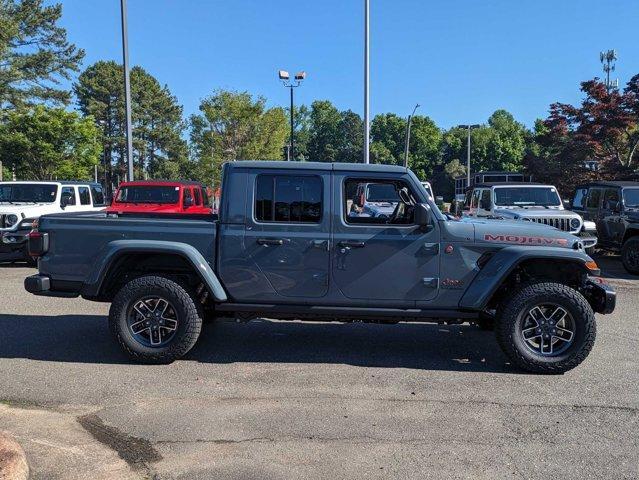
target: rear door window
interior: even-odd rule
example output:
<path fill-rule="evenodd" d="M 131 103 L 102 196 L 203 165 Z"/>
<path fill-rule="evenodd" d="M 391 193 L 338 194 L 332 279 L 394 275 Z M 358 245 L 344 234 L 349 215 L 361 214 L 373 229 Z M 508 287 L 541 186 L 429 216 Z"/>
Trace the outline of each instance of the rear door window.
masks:
<path fill-rule="evenodd" d="M 183 190 L 183 198 L 184 202 L 183 203 L 185 207 L 189 201 L 192 202 L 192 198 L 191 189 L 188 187 L 184 187 Z"/>
<path fill-rule="evenodd" d="M 67 205 L 75 205 L 77 204 L 76 199 L 75 188 L 73 187 L 63 187 L 61 193 L 61 198 L 66 198 L 67 200 Z"/>
<path fill-rule="evenodd" d="M 591 189 L 588 195 L 586 204 L 587 208 L 594 209 L 598 209 L 600 203 L 602 190 L 598 188 L 593 188 L 595 189 Z"/>
<path fill-rule="evenodd" d="M 91 201 L 89 187 L 80 186 L 82 187 L 78 187 L 78 191 L 81 205 L 91 205 Z"/>
<path fill-rule="evenodd" d="M 319 176 L 275 175 L 266 174 L 260 175 L 256 178 L 254 213 L 255 220 L 262 222 L 310 223 L 320 223 L 322 214 L 322 181 Z"/>

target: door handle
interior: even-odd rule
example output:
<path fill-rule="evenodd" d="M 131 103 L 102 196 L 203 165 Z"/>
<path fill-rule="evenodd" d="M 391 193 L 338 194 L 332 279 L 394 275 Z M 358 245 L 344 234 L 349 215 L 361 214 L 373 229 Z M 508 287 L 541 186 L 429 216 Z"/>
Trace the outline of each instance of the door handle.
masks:
<path fill-rule="evenodd" d="M 311 247 L 316 248 L 324 250 L 329 250 L 329 244 L 328 240 L 317 240 L 317 239 L 311 241 Z"/>
<path fill-rule="evenodd" d="M 439 254 L 439 243 L 425 243 L 422 249 L 424 253 L 428 254 L 435 255 Z"/>
<path fill-rule="evenodd" d="M 365 246 L 365 242 L 361 241 L 339 241 L 338 245 L 343 248 L 362 248 Z"/>
<path fill-rule="evenodd" d="M 268 238 L 258 238 L 256 242 L 260 245 L 268 246 L 271 245 L 276 246 L 285 244 L 284 243 L 284 239 Z"/>

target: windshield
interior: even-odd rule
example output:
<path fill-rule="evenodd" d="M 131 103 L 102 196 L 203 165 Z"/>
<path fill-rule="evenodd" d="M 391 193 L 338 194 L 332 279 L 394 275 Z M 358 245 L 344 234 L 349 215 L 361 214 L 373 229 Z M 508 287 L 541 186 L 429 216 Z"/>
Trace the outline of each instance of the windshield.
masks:
<path fill-rule="evenodd" d="M 628 189 L 623 189 L 623 197 L 625 206 L 630 207 L 639 207 L 639 188 L 632 188 Z"/>
<path fill-rule="evenodd" d="M 175 186 L 127 186 L 119 189 L 119 191 L 115 201 L 118 203 L 143 203 L 166 204 L 177 204 L 179 196 L 179 187 Z"/>
<path fill-rule="evenodd" d="M 518 187 L 507 187 L 505 188 L 495 188 L 495 204 L 501 206 L 561 206 L 561 201 L 555 187 L 530 187 L 526 188 Z"/>
<path fill-rule="evenodd" d="M 58 186 L 51 184 L 2 184 L 0 187 L 0 202 L 16 202 L 53 203 L 56 199 Z"/>
<path fill-rule="evenodd" d="M 372 184 L 368 186 L 366 200 L 369 202 L 395 202 L 399 201 L 398 195 L 394 185 L 392 184 L 386 184 L 380 183 L 378 184 Z"/>

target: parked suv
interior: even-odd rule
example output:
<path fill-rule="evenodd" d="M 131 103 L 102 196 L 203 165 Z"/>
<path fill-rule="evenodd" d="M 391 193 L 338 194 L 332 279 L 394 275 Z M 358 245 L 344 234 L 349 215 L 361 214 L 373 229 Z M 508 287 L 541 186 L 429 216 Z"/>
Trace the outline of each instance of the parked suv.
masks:
<path fill-rule="evenodd" d="M 17 182 L 0 182 L 0 260 L 31 260 L 27 250 L 27 236 L 32 228 L 33 223 L 42 215 L 55 213 L 68 212 L 99 211 L 104 209 L 105 205 L 104 194 L 100 184 L 88 182 L 38 182 L 21 181 Z"/>
<path fill-rule="evenodd" d="M 615 181 L 611 182 L 599 182 L 582 185 L 577 187 L 571 204 L 574 211 L 578 212 L 586 219 L 595 223 L 599 240 L 598 247 L 609 251 L 620 252 L 623 265 L 628 272 L 639 275 L 639 182 Z"/>
<path fill-rule="evenodd" d="M 579 214 L 565 209 L 562 201 L 557 190 L 554 186 L 534 183 L 510 183 L 488 183 L 478 184 L 467 191 L 463 214 L 467 216 L 499 219 L 522 220 L 550 226 L 581 237 L 585 249 L 590 249 L 597 244 L 596 229 L 594 222 L 585 222 Z"/>
<path fill-rule="evenodd" d="M 168 214 L 193 215 L 212 214 L 212 209 L 206 189 L 200 182 L 172 181 L 149 180 L 145 181 L 122 182 L 116 192 L 112 203 L 107 209 L 107 213 L 123 215 L 130 214 Z"/>

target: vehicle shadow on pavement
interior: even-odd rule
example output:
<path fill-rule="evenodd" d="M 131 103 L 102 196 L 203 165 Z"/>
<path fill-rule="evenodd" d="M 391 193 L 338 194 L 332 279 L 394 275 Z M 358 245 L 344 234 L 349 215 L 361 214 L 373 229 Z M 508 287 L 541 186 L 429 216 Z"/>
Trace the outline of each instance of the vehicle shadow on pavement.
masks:
<path fill-rule="evenodd" d="M 592 256 L 602 270 L 602 277 L 606 278 L 613 281 L 618 280 L 633 281 L 639 284 L 639 276 L 627 272 L 623 266 L 620 255 L 608 253 L 608 254 L 599 252 Z"/>
<path fill-rule="evenodd" d="M 203 363 L 222 364 L 239 362 L 282 363 L 319 363 L 388 368 L 406 368 L 430 370 L 473 371 L 504 373 L 519 373 L 517 369 L 508 364 L 491 332 L 484 332 L 473 326 L 442 326 L 430 324 L 402 323 L 395 325 L 356 323 L 348 324 L 309 322 L 285 322 L 262 320 L 238 323 L 231 320 L 220 320 L 204 325 L 200 340 L 185 359 Z M 132 363 L 116 343 L 108 328 L 106 317 L 97 315 L 73 315 L 45 316 L 0 314 L 0 358 L 24 358 L 43 361 L 121 364 Z"/>

